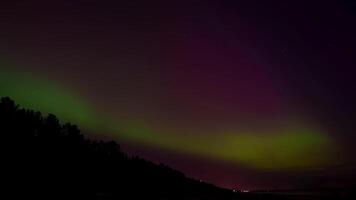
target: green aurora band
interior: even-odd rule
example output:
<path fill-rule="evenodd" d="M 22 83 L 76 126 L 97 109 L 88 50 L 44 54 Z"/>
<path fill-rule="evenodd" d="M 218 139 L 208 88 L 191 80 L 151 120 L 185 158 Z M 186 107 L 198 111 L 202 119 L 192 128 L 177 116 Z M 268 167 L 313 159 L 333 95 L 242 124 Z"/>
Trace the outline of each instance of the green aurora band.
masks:
<path fill-rule="evenodd" d="M 19 105 L 46 113 L 52 113 L 58 116 L 61 120 L 69 121 L 78 125 L 82 128 L 98 134 L 105 134 L 111 138 L 119 140 L 127 141 L 146 146 L 205 158 L 214 160 L 218 160 L 235 163 L 249 168 L 271 170 L 280 170 L 301 169 L 323 167 L 330 165 L 334 159 L 337 147 L 330 137 L 318 130 L 301 125 L 287 125 L 282 128 L 266 131 L 221 131 L 221 133 L 209 133 L 202 135 L 172 133 L 170 130 L 164 131 L 156 131 L 149 128 L 150 126 L 143 123 L 123 121 L 114 117 L 110 117 L 104 113 L 99 113 L 82 97 L 78 96 L 76 92 L 67 89 L 59 86 L 50 81 L 31 76 L 25 73 L 13 70 L 6 70 L 2 67 L 0 70 L 0 96 L 8 96 L 14 99 Z"/>

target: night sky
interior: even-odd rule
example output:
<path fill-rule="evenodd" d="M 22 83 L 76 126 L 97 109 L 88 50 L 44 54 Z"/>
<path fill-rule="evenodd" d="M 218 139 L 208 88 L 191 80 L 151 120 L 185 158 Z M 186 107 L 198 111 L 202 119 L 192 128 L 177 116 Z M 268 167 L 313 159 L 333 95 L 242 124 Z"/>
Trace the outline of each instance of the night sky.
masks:
<path fill-rule="evenodd" d="M 163 162 L 193 177 L 225 187 L 254 189 L 269 188 L 293 188 L 346 186 L 356 180 L 355 135 L 356 103 L 356 4 L 352 0 L 330 1 L 222 1 L 192 0 L 188 1 L 84 0 L 19 1 L 12 0 L 0 2 L 0 96 L 9 96 L 22 106 L 57 115 L 60 119 L 78 124 L 84 132 L 95 138 L 114 139 L 127 151 L 157 162 Z"/>

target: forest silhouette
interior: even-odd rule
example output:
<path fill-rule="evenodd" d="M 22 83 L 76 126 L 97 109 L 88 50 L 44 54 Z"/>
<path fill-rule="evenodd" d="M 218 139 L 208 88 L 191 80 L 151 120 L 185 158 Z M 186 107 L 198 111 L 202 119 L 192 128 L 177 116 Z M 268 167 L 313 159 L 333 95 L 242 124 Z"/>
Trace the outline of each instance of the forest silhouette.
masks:
<path fill-rule="evenodd" d="M 105 199 L 232 199 L 236 195 L 229 190 L 220 188 L 213 185 L 189 178 L 182 173 L 162 164 L 157 164 L 135 156 L 129 156 L 121 150 L 119 145 L 113 141 L 102 141 L 90 140 L 83 135 L 77 126 L 70 123 L 61 124 L 55 115 L 51 114 L 44 116 L 39 112 L 19 107 L 10 97 L 2 97 L 0 104 L 0 118 L 2 138 L 2 145 L 5 149 L 5 155 L 2 161 L 4 177 L 3 182 L 6 195 L 16 196 L 52 198 L 68 198 Z"/>
<path fill-rule="evenodd" d="M 53 113 L 46 116 L 36 111 L 19 107 L 10 97 L 3 97 L 0 101 L 0 114 L 1 146 L 4 153 L 2 159 L 2 199 L 15 199 L 19 198 L 34 199 L 143 199 L 170 200 L 200 200 L 265 199 L 284 199 L 284 196 L 272 194 L 243 193 L 222 188 L 187 177 L 182 173 L 163 164 L 157 164 L 135 156 L 130 156 L 122 151 L 117 143 L 113 141 L 103 141 L 91 140 L 84 136 L 76 125 L 69 123 L 62 124 Z"/>

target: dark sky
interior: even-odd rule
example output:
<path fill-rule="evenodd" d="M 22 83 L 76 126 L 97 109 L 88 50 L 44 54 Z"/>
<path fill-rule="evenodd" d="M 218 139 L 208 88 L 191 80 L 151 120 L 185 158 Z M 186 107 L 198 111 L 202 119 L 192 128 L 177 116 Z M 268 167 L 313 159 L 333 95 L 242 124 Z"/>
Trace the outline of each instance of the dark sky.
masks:
<path fill-rule="evenodd" d="M 128 151 L 158 162 L 166 163 L 190 176 L 230 188 L 276 188 L 342 186 L 355 181 L 355 156 L 356 84 L 354 80 L 356 63 L 356 4 L 351 0 L 331 1 L 327 0 L 319 1 L 208 1 L 192 0 L 188 1 L 84 0 L 20 1 L 13 0 L 0 2 L 0 96 L 11 96 L 22 105 L 46 112 L 53 112 L 63 119 L 72 121 L 96 138 L 115 139 Z"/>

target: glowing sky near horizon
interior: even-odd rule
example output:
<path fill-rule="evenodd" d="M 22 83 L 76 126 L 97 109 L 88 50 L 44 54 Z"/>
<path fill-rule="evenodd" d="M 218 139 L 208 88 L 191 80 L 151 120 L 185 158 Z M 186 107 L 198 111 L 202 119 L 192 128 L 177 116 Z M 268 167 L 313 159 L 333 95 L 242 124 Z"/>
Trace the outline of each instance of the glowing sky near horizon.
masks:
<path fill-rule="evenodd" d="M 336 147 L 331 138 L 318 130 L 309 128 L 304 124 L 291 124 L 288 122 L 279 122 L 277 127 L 270 128 L 259 130 L 253 127 L 247 128 L 238 127 L 232 130 L 221 130 L 207 131 L 199 134 L 187 133 L 182 134 L 172 129 L 155 130 L 150 124 L 144 125 L 139 122 L 131 121 L 120 121 L 103 113 L 98 113 L 95 107 L 88 104 L 85 99 L 73 91 L 59 86 L 50 81 L 32 77 L 24 73 L 5 70 L 3 66 L 0 72 L 0 84 L 2 85 L 0 92 L 1 96 L 9 96 L 14 99 L 21 106 L 41 111 L 47 113 L 55 113 L 63 121 L 69 121 L 77 124 L 85 130 L 101 133 L 109 134 L 111 138 L 122 140 L 126 140 L 140 144 L 151 146 L 164 150 L 172 151 L 204 157 L 211 159 L 233 162 L 244 166 L 258 169 L 281 170 L 300 169 L 314 167 L 324 167 L 329 165 L 333 160 L 332 154 Z M 258 127 L 258 123 L 254 126 Z"/>
<path fill-rule="evenodd" d="M 312 187 L 323 187 L 330 183 L 348 179 L 352 174 L 343 170 L 356 171 L 355 146 L 356 95 L 355 68 L 356 36 L 354 8 L 348 0 L 336 1 L 238 1 L 202 1 L 198 0 L 158 1 L 71 1 L 43 0 L 18 2 L 14 0 L 0 3 L 0 96 L 9 96 L 22 106 L 46 113 L 52 113 L 62 120 L 78 124 L 82 131 L 98 138 L 114 139 L 131 153 L 136 153 L 154 161 L 166 163 L 190 176 L 211 182 L 226 187 L 245 186 L 269 188 L 273 185 L 303 187 L 308 183 Z"/>

